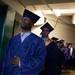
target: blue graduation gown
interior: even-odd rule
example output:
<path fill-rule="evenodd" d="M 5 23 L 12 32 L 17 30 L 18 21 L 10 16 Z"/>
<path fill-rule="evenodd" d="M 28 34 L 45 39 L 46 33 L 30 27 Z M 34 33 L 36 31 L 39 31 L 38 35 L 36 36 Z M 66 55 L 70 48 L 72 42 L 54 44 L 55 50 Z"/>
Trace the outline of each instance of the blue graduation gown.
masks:
<path fill-rule="evenodd" d="M 10 40 L 5 51 L 4 61 L 3 62 L 2 75 L 38 75 L 38 74 L 43 67 L 46 54 L 46 50 L 45 45 L 42 39 L 34 34 L 32 33 L 22 42 L 24 43 L 21 43 L 21 39 L 20 34 L 17 35 Z M 22 66 L 17 65 L 17 66 L 12 65 L 11 62 L 11 60 L 15 57 L 13 56 L 18 56 L 20 59 L 20 65 Z"/>

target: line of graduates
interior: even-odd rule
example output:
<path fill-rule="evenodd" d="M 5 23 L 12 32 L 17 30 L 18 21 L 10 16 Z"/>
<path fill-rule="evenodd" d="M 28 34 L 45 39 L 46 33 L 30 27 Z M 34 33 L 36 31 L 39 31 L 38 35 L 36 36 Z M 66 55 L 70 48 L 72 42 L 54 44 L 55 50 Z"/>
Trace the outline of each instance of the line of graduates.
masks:
<path fill-rule="evenodd" d="M 45 64 L 45 66 L 43 70 L 41 71 L 39 75 L 61 75 L 61 72 L 62 68 L 61 68 L 64 61 L 64 54 L 63 53 L 58 46 L 57 43 L 58 38 L 54 37 L 53 37 L 50 39 L 49 40 L 48 34 L 53 30 L 54 30 L 52 26 L 47 22 L 44 26 L 41 27 L 42 32 L 41 33 L 41 38 L 44 40 L 46 48 L 47 53 L 46 57 L 45 61 L 46 59 Z"/>
<path fill-rule="evenodd" d="M 60 48 L 61 50 L 64 54 L 65 59 L 64 64 L 64 68 L 67 69 L 67 68 L 70 69 L 68 68 L 73 69 L 75 68 L 75 49 L 72 44 L 73 43 L 68 43 L 64 44 L 64 39 L 62 43 L 62 41 L 60 41 Z"/>
<path fill-rule="evenodd" d="M 69 68 L 67 69 L 71 68 L 71 69 L 75 68 L 75 50 L 72 45 L 72 43 L 66 43 L 66 45 L 64 45 L 64 40 L 63 39 L 61 40 L 57 39 L 59 38 L 53 37 L 50 39 L 49 39 L 48 35 L 53 29 L 49 23 L 48 22 L 43 26 L 41 28 L 42 32 L 41 33 L 41 38 L 44 40 L 47 52 L 45 64 L 45 68 L 41 71 L 39 75 L 61 75 L 61 73 L 62 69 L 66 69 Z"/>

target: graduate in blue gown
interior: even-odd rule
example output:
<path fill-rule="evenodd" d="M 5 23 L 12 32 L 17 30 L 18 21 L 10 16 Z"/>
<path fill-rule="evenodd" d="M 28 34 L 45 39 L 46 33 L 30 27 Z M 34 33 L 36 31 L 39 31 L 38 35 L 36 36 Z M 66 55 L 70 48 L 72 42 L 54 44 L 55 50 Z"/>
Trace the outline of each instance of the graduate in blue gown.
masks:
<path fill-rule="evenodd" d="M 46 54 L 45 45 L 42 39 L 36 35 L 32 33 L 31 34 L 31 29 L 34 24 L 39 18 L 40 17 L 35 14 L 26 9 L 25 9 L 22 20 L 22 22 L 21 26 L 22 32 L 17 35 L 14 37 L 10 39 L 9 43 L 8 43 L 6 48 L 5 51 L 4 59 L 2 67 L 2 71 L 1 75 L 38 75 L 39 73 L 42 69 L 45 61 L 44 62 Z"/>

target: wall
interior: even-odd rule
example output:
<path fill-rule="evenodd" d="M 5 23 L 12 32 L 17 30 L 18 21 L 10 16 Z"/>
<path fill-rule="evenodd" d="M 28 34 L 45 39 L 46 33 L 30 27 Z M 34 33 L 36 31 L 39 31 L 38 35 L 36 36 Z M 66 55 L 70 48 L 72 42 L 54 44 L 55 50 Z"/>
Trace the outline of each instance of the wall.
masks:
<path fill-rule="evenodd" d="M 3 58 L 4 51 L 6 47 L 8 41 L 12 36 L 13 24 L 14 24 L 15 12 L 15 11 L 11 9 L 13 8 L 8 7 L 8 8 L 5 20 L 4 24 L 3 33 L 2 32 L 3 37 L 1 49 L 1 58 Z M 1 60 L 2 62 L 2 59 Z"/>
<path fill-rule="evenodd" d="M 63 17 L 61 21 L 61 18 L 56 19 L 58 18 L 53 15 L 49 16 L 50 15 L 46 15 L 46 16 L 48 20 L 47 20 L 52 26 L 53 28 L 54 26 L 54 29 L 49 35 L 50 38 L 54 36 L 54 37 L 58 37 L 59 39 L 63 39 L 67 42 L 70 42 L 75 43 L 75 26 L 72 26 L 70 23 L 69 19 L 67 17 Z M 41 31 L 39 26 L 38 28 L 36 28 L 32 31 L 39 36 Z"/>

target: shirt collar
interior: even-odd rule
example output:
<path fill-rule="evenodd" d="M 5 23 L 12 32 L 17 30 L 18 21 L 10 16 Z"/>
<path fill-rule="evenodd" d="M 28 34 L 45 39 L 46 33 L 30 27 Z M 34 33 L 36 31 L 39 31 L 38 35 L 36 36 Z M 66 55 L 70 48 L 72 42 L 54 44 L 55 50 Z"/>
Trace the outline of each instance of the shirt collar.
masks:
<path fill-rule="evenodd" d="M 25 38 L 29 36 L 31 33 L 32 32 L 24 32 L 26 33 L 22 32 L 21 33 L 21 42 L 23 42 Z"/>
<path fill-rule="evenodd" d="M 21 32 L 21 36 L 23 36 L 31 34 L 31 32 Z"/>

